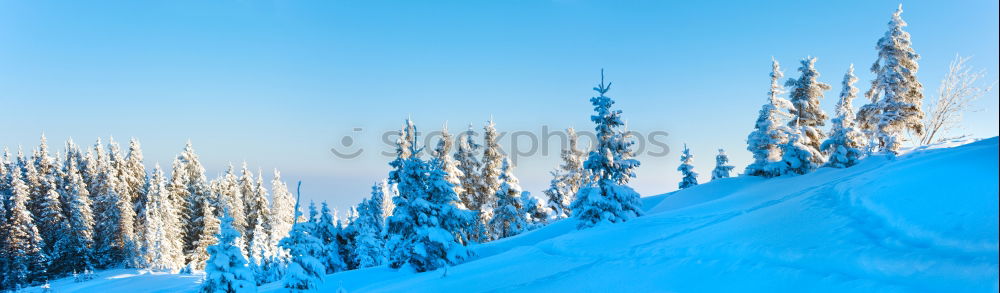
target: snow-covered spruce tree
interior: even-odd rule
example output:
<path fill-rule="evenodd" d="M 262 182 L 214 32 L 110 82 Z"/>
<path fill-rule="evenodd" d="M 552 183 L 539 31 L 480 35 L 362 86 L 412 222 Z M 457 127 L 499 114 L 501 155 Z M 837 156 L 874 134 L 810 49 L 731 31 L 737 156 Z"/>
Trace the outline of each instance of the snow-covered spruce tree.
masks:
<path fill-rule="evenodd" d="M 527 230 L 533 230 L 547 224 L 549 219 L 549 212 L 545 205 L 541 204 L 536 197 L 532 196 L 527 192 L 522 192 L 520 197 L 522 210 L 521 213 L 527 217 Z"/>
<path fill-rule="evenodd" d="M 395 183 L 399 191 L 393 199 L 395 206 L 392 216 L 388 218 L 389 245 L 392 249 L 390 260 L 390 267 L 397 268 L 407 265 L 419 272 L 432 270 L 459 262 L 468 256 L 468 251 L 464 246 L 467 242 L 462 233 L 474 219 L 471 212 L 457 207 L 459 199 L 455 193 L 452 184 L 447 181 L 445 171 L 437 168 L 441 164 L 434 162 L 426 162 L 420 158 L 421 148 L 416 146 L 416 128 L 408 120 L 406 125 L 401 132 L 403 139 L 398 143 L 408 149 L 404 152 L 412 154 L 405 159 L 398 158 L 391 163 L 395 169 L 390 175 L 391 182 Z"/>
<path fill-rule="evenodd" d="M 202 198 L 193 210 L 202 212 L 191 217 L 192 226 L 199 228 L 188 232 L 193 235 L 195 240 L 192 244 L 192 246 L 187 255 L 188 266 L 196 270 L 204 270 L 207 261 L 209 257 L 207 248 L 217 243 L 215 236 L 219 231 L 220 227 L 220 221 L 216 215 L 215 207 L 210 202 L 208 198 Z"/>
<path fill-rule="evenodd" d="M 245 202 L 249 203 L 253 201 L 253 205 L 248 213 L 248 223 L 252 222 L 248 230 L 252 231 L 253 238 L 247 242 L 248 255 L 251 267 L 254 270 L 255 276 L 261 276 L 257 280 L 258 284 L 271 281 L 273 273 L 268 272 L 271 260 L 275 257 L 275 247 L 271 246 L 272 241 L 270 233 L 273 222 L 271 216 L 270 204 L 267 199 L 267 190 L 264 185 L 262 171 L 258 170 L 255 192 L 255 198 Z"/>
<path fill-rule="evenodd" d="M 133 240 L 136 239 L 135 234 L 136 216 L 134 206 L 134 198 L 130 197 L 134 194 L 129 193 L 126 178 L 127 171 L 126 168 L 126 158 L 116 140 L 110 136 L 108 146 L 108 158 L 107 165 L 110 176 L 115 178 L 116 184 L 114 184 L 115 191 L 122 200 L 122 205 L 129 207 L 132 211 L 123 211 L 123 217 L 131 217 L 132 227 L 131 226 Z"/>
<path fill-rule="evenodd" d="M 818 128 L 825 125 L 825 121 L 828 117 L 826 113 L 820 108 L 820 99 L 824 97 L 824 92 L 830 89 L 830 85 L 817 80 L 820 75 L 815 67 L 816 57 L 806 57 L 800 63 L 798 70 L 801 74 L 798 79 L 789 79 L 785 85 L 791 88 L 789 95 L 789 99 L 793 106 L 789 111 L 793 116 L 791 120 L 788 124 L 790 128 L 797 123 L 806 139 L 802 142 L 818 151 L 821 143 L 825 138 L 825 134 Z M 823 157 L 820 156 L 813 159 L 820 160 L 816 163 L 822 163 Z"/>
<path fill-rule="evenodd" d="M 416 193 L 419 186 L 413 185 L 400 185 L 405 179 L 406 171 L 405 173 L 406 162 L 412 158 L 416 152 L 421 151 L 414 145 L 416 144 L 415 127 L 408 118 L 402 127 L 399 133 L 399 137 L 396 142 L 396 158 L 388 163 L 392 169 L 389 173 L 388 179 L 389 183 L 395 185 L 397 190 L 396 198 L 406 199 L 410 195 Z M 392 201 L 396 201 L 395 196 Z M 402 203 L 407 203 L 404 199 Z"/>
<path fill-rule="evenodd" d="M 270 229 L 270 205 L 267 198 L 262 179 L 259 175 L 256 182 L 248 182 L 244 183 L 244 178 L 248 178 L 250 172 L 244 172 L 241 178 L 241 189 L 245 198 L 243 207 L 246 218 L 247 231 L 244 237 L 247 242 L 252 261 L 259 261 L 261 252 L 260 249 L 267 249 L 263 244 L 268 242 L 266 231 Z M 255 243 L 259 244 L 257 248 L 252 247 Z"/>
<path fill-rule="evenodd" d="M 100 147 L 88 148 L 84 155 L 79 167 L 81 176 L 82 176 L 90 194 L 93 198 L 97 196 L 97 192 L 96 188 L 101 185 L 99 181 L 97 183 L 99 174 L 101 171 L 99 162 L 104 161 L 103 147 L 101 146 Z M 96 144 L 101 145 L 101 141 L 98 137 Z"/>
<path fill-rule="evenodd" d="M 802 142 L 808 140 L 807 136 L 797 127 L 792 128 L 796 130 L 789 134 L 789 138 L 787 142 L 781 145 L 782 157 L 781 165 L 782 175 L 789 174 L 804 174 L 812 171 L 820 166 L 815 157 L 822 156 L 821 152 Z"/>
<path fill-rule="evenodd" d="M 207 229 L 204 225 L 203 217 L 206 213 L 205 209 L 214 209 L 217 205 L 209 187 L 204 168 L 199 161 L 189 140 L 183 151 L 176 158 L 172 166 L 171 181 L 168 186 L 171 200 L 178 208 L 178 215 L 184 226 L 184 252 L 187 264 L 197 259 L 194 267 L 201 268 L 200 263 L 205 259 L 204 250 L 207 245 L 196 247 L 198 243 L 211 243 L 215 241 L 214 233 L 202 233 Z M 213 214 L 213 220 L 217 220 Z"/>
<path fill-rule="evenodd" d="M 314 201 L 310 201 L 310 203 L 308 209 L 309 213 L 307 218 L 309 222 L 316 224 L 318 224 L 319 220 L 319 213 L 318 209 L 317 209 Z M 312 232 L 314 236 L 316 231 L 312 231 Z"/>
<path fill-rule="evenodd" d="M 829 137 L 821 146 L 821 150 L 830 154 L 825 166 L 837 168 L 843 168 L 850 167 L 858 163 L 863 156 L 867 141 L 864 135 L 856 126 L 854 111 L 852 105 L 852 101 L 856 97 L 858 90 L 853 85 L 857 80 L 853 72 L 855 68 L 851 65 L 842 82 L 842 91 L 836 107 L 836 117 L 832 119 L 832 127 Z"/>
<path fill-rule="evenodd" d="M 876 45 L 879 54 L 871 69 L 875 77 L 865 95 L 871 102 L 860 109 L 857 116 L 860 128 L 865 131 L 880 150 L 896 154 L 904 142 L 904 132 L 909 131 L 921 136 L 924 130 L 922 121 L 924 114 L 921 109 L 923 97 L 923 87 L 916 75 L 919 68 L 917 61 L 920 57 L 911 46 L 910 34 L 902 29 L 908 24 L 901 18 L 902 3 L 888 22 L 889 29 Z"/>
<path fill-rule="evenodd" d="M 282 248 L 288 250 L 291 258 L 289 262 L 283 278 L 283 287 L 295 291 L 307 291 L 315 289 L 323 281 L 322 276 L 325 271 L 325 267 L 319 257 L 323 252 L 323 248 L 322 241 L 310 233 L 315 230 L 314 223 L 306 222 L 295 222 L 288 236 L 281 240 L 279 244 Z M 296 213 L 295 217 L 298 218 L 299 213 L 296 208 Z"/>
<path fill-rule="evenodd" d="M 502 172 L 499 178 L 501 183 L 495 195 L 496 201 L 493 216 L 489 221 L 490 233 L 494 240 L 505 238 L 517 235 L 525 231 L 528 226 L 527 218 L 523 212 L 522 203 L 520 198 L 522 191 L 517 178 L 513 175 L 513 167 L 509 159 L 504 159 L 501 168 Z"/>
<path fill-rule="evenodd" d="M 496 191 L 500 188 L 503 163 L 505 156 L 502 152 L 500 145 L 498 141 L 499 137 L 494 122 L 491 120 L 484 125 L 484 151 L 482 157 L 482 165 L 480 177 L 481 183 L 477 192 L 473 209 L 476 210 L 491 209 L 495 207 L 496 198 L 495 197 Z"/>
<path fill-rule="evenodd" d="M 554 218 L 559 219 L 567 218 L 572 216 L 572 211 L 570 207 L 578 190 L 589 182 L 589 177 L 586 170 L 583 167 L 583 163 L 586 157 L 586 152 L 577 148 L 578 142 L 578 136 L 573 128 L 567 128 L 568 143 L 568 147 L 560 152 L 563 162 L 557 170 L 551 172 L 553 178 L 550 182 L 550 187 L 544 191 L 548 199 L 548 206 L 551 210 Z"/>
<path fill-rule="evenodd" d="M 574 215 L 579 221 L 578 228 L 591 227 L 604 222 L 616 223 L 625 221 L 642 215 L 639 194 L 627 185 L 628 181 L 635 176 L 634 170 L 641 162 L 632 158 L 631 147 L 635 142 L 627 140 L 622 129 L 624 124 L 621 118 L 621 110 L 612 110 L 613 100 L 605 95 L 612 84 L 605 85 L 602 69 L 601 83 L 594 89 L 599 95 L 590 99 L 596 113 L 590 117 L 595 124 L 597 144 L 584 163 L 584 167 L 594 176 L 594 184 L 581 188 L 571 206 Z"/>
<path fill-rule="evenodd" d="M 29 189 L 28 208 L 34 218 L 34 222 L 44 242 L 41 252 L 46 255 L 50 261 L 60 259 L 62 252 L 57 249 L 61 246 L 56 242 L 63 241 L 62 235 L 66 233 L 68 228 L 64 220 L 62 200 L 58 188 L 58 182 L 60 177 L 56 162 L 48 151 L 47 140 L 43 133 L 40 139 L 39 147 L 33 152 L 31 163 L 25 166 L 27 171 L 24 180 Z M 50 265 L 47 269 L 46 276 L 53 276 L 60 275 L 65 272 L 62 267 L 55 267 Z"/>
<path fill-rule="evenodd" d="M 478 177 L 477 189 L 472 197 L 472 206 L 468 207 L 471 210 L 475 211 L 477 215 L 477 221 L 469 229 L 469 238 L 475 241 L 481 242 L 485 242 L 495 238 L 492 234 L 489 222 L 493 215 L 493 211 L 496 207 L 496 192 L 500 187 L 500 179 L 504 157 L 498 141 L 499 135 L 496 130 L 494 122 L 491 120 L 484 125 L 484 137 L 483 152 L 480 170 Z"/>
<path fill-rule="evenodd" d="M 480 145 L 474 142 L 475 133 L 471 124 L 466 132 L 459 136 L 457 149 L 454 156 L 460 176 L 460 182 L 462 193 L 458 193 L 463 203 L 467 208 L 474 210 L 478 210 L 478 206 L 474 205 L 476 191 L 480 189 L 479 184 L 480 184 L 479 175 L 481 164 L 477 157 Z"/>
<path fill-rule="evenodd" d="M 60 196 L 57 190 L 53 189 L 47 192 L 42 202 L 41 210 L 42 214 L 36 215 L 39 234 L 44 241 L 43 253 L 48 257 L 49 262 L 46 270 L 48 276 L 57 276 L 66 273 L 68 268 L 60 266 L 63 259 L 63 253 L 62 248 L 64 248 L 66 239 L 65 236 L 69 231 L 69 227 L 65 219 L 63 207 L 60 201 Z"/>
<path fill-rule="evenodd" d="M 431 153 L 432 157 L 441 164 L 440 168 L 447 173 L 446 180 L 453 185 L 456 193 L 461 198 L 463 193 L 465 193 L 461 180 L 462 176 L 464 175 L 458 167 L 458 162 L 455 161 L 450 154 L 454 142 L 452 136 L 448 131 L 447 125 L 444 125 L 441 131 L 441 137 L 435 148 Z"/>
<path fill-rule="evenodd" d="M 175 208 L 169 198 L 169 192 L 166 186 L 166 180 L 160 166 L 156 164 L 144 189 L 145 199 L 143 206 L 144 231 L 142 244 L 145 263 L 145 268 L 157 271 L 177 272 L 184 264 L 184 256 L 182 250 L 181 227 L 179 220 L 174 216 L 176 213 Z"/>
<path fill-rule="evenodd" d="M 27 207 L 33 218 L 34 224 L 37 228 L 40 236 L 43 240 L 42 253 L 52 262 L 61 258 L 60 242 L 64 240 L 63 236 L 68 230 L 65 221 L 61 196 L 58 187 L 60 176 L 56 161 L 48 152 L 47 140 L 43 133 L 40 139 L 39 147 L 34 151 L 31 160 L 24 166 L 23 183 L 28 187 L 28 196 Z M 55 276 L 64 273 L 63 268 L 54 266 L 50 263 L 45 274 L 47 276 Z M 4 204 L 13 207 L 13 199 L 11 198 Z M 13 195 L 13 189 L 0 193 Z M 6 185 L 13 186 L 13 180 L 10 180 Z M 7 197 L 0 194 L 0 198 Z"/>
<path fill-rule="evenodd" d="M 59 267 L 65 267 L 67 271 L 84 272 L 93 270 L 96 261 L 93 248 L 94 224 L 94 217 L 92 212 L 90 195 L 79 169 L 75 161 L 70 161 L 69 165 L 65 168 L 67 179 L 64 190 L 67 201 L 66 206 L 66 221 L 68 225 L 68 233 L 64 236 L 66 240 L 63 247 L 59 248 L 62 252 L 62 257 L 59 261 Z"/>
<path fill-rule="evenodd" d="M 288 236 L 294 222 L 294 208 L 295 202 L 282 179 L 278 170 L 274 170 L 274 175 L 272 181 L 272 200 L 268 221 L 266 225 L 257 225 L 255 229 L 255 235 L 265 235 L 261 237 L 255 237 L 253 242 L 249 243 L 252 268 L 259 284 L 274 282 L 282 279 L 290 257 L 287 250 L 279 246 L 279 241 Z M 259 194 L 267 194 L 263 186 L 262 175 L 257 175 Z"/>
<path fill-rule="evenodd" d="M 782 174 L 781 166 L 778 162 L 782 156 L 780 146 L 786 142 L 790 130 L 781 124 L 783 120 L 792 116 L 784 111 L 793 108 L 791 102 L 779 96 L 784 93 L 778 81 L 782 78 L 783 74 L 777 61 L 772 59 L 772 70 L 770 74 L 771 84 L 768 94 L 768 102 L 762 106 L 755 124 L 754 130 L 747 138 L 747 150 L 753 154 L 754 161 L 746 167 L 745 174 L 753 176 L 774 177 Z"/>
<path fill-rule="evenodd" d="M 732 177 L 730 174 L 734 166 L 728 164 L 730 160 L 723 149 L 719 149 L 719 153 L 716 157 L 716 165 L 712 173 L 712 180 Z"/>
<path fill-rule="evenodd" d="M 40 143 L 38 148 L 34 150 L 29 162 L 24 167 L 24 183 L 29 187 L 29 196 L 28 207 L 31 212 L 36 218 L 36 223 L 40 231 L 46 230 L 45 224 L 38 221 L 43 211 L 47 195 L 51 191 L 57 191 L 58 171 L 55 161 L 48 151 L 47 140 L 43 133 L 40 139 Z"/>
<path fill-rule="evenodd" d="M 316 224 L 314 236 L 320 240 L 323 246 L 323 249 L 318 257 L 326 269 L 324 272 L 328 274 L 346 270 L 348 267 L 340 253 L 340 246 L 337 237 L 341 230 L 336 223 L 333 215 L 325 201 L 321 203 L 320 215 Z"/>
<path fill-rule="evenodd" d="M 358 208 L 359 216 L 355 223 L 357 234 L 354 243 L 353 251 L 354 261 L 358 268 L 364 268 L 376 266 L 384 264 L 387 260 L 385 246 L 384 221 L 382 209 L 385 198 L 384 190 L 381 186 L 386 183 L 383 181 L 373 185 L 371 198 L 362 201 Z"/>
<path fill-rule="evenodd" d="M 5 146 L 2 150 L 2 154 L 0 154 L 0 207 L 4 207 L 2 205 L 6 204 L 6 195 L 9 194 L 10 188 L 9 176 L 13 174 L 11 158 L 11 155 L 8 148 Z M 0 209 L 0 217 L 3 217 L 5 214 L 5 209 Z"/>
<path fill-rule="evenodd" d="M 122 266 L 135 267 L 139 252 L 134 229 L 134 210 L 129 200 L 122 198 L 119 186 L 120 182 L 110 156 L 98 155 L 95 164 L 97 173 L 91 189 L 94 200 L 93 205 L 95 221 L 94 232 L 94 251 L 99 267 L 106 268 Z M 103 153 L 98 142 L 94 151 L 98 154 Z M 110 146 L 117 145 L 112 142 Z"/>
<path fill-rule="evenodd" d="M 691 155 L 690 150 L 685 143 L 681 158 L 681 165 L 676 169 L 682 173 L 682 179 L 678 186 L 679 189 L 683 189 L 691 187 L 698 185 L 698 181 L 697 179 L 698 173 L 694 171 L 693 162 L 693 155 Z"/>
<path fill-rule="evenodd" d="M 334 241 L 339 250 L 337 251 L 347 270 L 358 269 L 357 256 L 355 250 L 357 238 L 360 229 L 358 219 L 358 213 L 356 208 L 353 206 L 348 209 L 345 219 L 341 219 L 337 210 L 333 209 L 333 222 L 336 229 Z M 367 200 L 363 199 L 359 206 L 365 204 Z"/>
<path fill-rule="evenodd" d="M 132 198 L 132 204 L 137 215 L 143 214 L 144 210 L 143 203 L 147 202 L 146 196 L 147 178 L 145 167 L 143 164 L 143 155 L 139 141 L 134 138 L 130 138 L 128 153 L 123 168 L 121 172 L 123 188 L 128 198 Z M 137 223 L 137 227 L 141 227 L 143 223 Z"/>
<path fill-rule="evenodd" d="M 65 191 L 70 181 L 70 169 L 71 165 L 75 168 L 77 168 L 76 172 L 79 172 L 79 167 L 83 160 L 84 160 L 82 151 L 76 143 L 71 138 L 66 141 L 64 148 L 64 159 L 60 162 L 61 166 L 61 169 L 59 173 L 61 177 L 57 182 L 64 205 L 68 202 Z"/>
<path fill-rule="evenodd" d="M 146 181 L 147 177 L 145 166 L 143 164 L 143 155 L 139 141 L 135 138 L 130 138 L 128 152 L 120 171 L 121 180 L 121 187 L 124 197 L 132 200 L 128 204 L 133 210 L 135 217 L 134 226 L 136 240 L 137 244 L 144 237 L 142 234 L 146 232 L 145 204 L 149 201 L 146 194 L 148 185 Z M 141 256 L 142 247 L 138 247 L 139 253 L 139 259 L 132 261 L 133 264 L 140 265 L 143 260 Z"/>
<path fill-rule="evenodd" d="M 280 172 L 275 168 L 271 184 L 273 201 L 272 207 L 270 238 L 272 241 L 272 247 L 277 247 L 279 241 L 289 235 L 295 220 L 295 201 L 281 177 Z M 280 257 L 284 256 L 283 250 L 275 250 L 275 254 Z"/>
<path fill-rule="evenodd" d="M 242 181 L 235 173 L 234 168 L 230 162 L 225 172 L 217 178 L 211 181 L 210 186 L 211 190 L 219 200 L 219 204 L 221 204 L 221 208 L 217 207 L 216 211 L 226 210 L 230 212 L 230 215 L 233 219 L 233 227 L 243 235 L 247 228 L 246 216 L 244 212 L 245 205 L 244 200 L 247 195 L 243 194 Z M 244 172 L 247 168 L 244 164 Z M 253 182 L 250 178 L 251 186 Z"/>
<path fill-rule="evenodd" d="M 245 257 L 238 243 L 241 236 L 232 224 L 233 219 L 224 212 L 221 221 L 220 232 L 217 236 L 217 243 L 207 248 L 209 256 L 205 269 L 205 277 L 199 290 L 205 293 L 224 293 L 257 292 L 256 282 Z"/>
<path fill-rule="evenodd" d="M 415 127 L 408 118 L 399 132 L 399 137 L 396 142 L 396 158 L 388 163 L 392 169 L 388 175 L 388 182 L 397 189 L 391 200 L 394 205 L 393 214 L 386 219 L 388 235 L 387 244 L 389 251 L 390 261 L 393 267 L 399 267 L 407 262 L 409 255 L 408 248 L 405 238 L 414 233 L 414 224 L 412 220 L 409 205 L 412 197 L 422 197 L 425 188 L 419 180 L 421 177 L 420 173 L 427 168 L 422 160 L 417 161 L 422 164 L 409 163 L 417 150 L 414 133 L 416 132 Z M 421 170 L 408 170 L 408 164 L 421 168 Z"/>
<path fill-rule="evenodd" d="M 45 265 L 48 259 L 42 250 L 44 244 L 27 205 L 29 197 L 29 187 L 17 176 L 12 176 L 9 213 L 0 227 L 5 231 L 4 239 L 0 240 L 3 246 L 0 250 L 6 267 L 2 268 L 5 278 L 4 282 L 6 288 L 15 288 L 36 283 L 42 279 L 45 274 Z"/>

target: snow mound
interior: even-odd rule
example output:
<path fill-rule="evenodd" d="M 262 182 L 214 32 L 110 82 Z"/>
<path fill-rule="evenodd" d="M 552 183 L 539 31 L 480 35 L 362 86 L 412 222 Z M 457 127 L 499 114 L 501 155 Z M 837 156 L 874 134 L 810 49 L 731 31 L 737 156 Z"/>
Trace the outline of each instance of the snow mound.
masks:
<path fill-rule="evenodd" d="M 340 287 L 350 292 L 725 292 L 737 291 L 822 292 L 998 292 L 998 138 L 992 138 L 975 142 L 910 150 L 898 157 L 874 156 L 849 169 L 823 168 L 807 175 L 764 179 L 746 176 L 718 180 L 668 194 L 643 198 L 646 215 L 624 223 L 576 231 L 574 220 L 564 220 L 525 234 L 471 248 L 478 256 L 463 264 L 420 274 L 381 267 L 327 275 L 320 292 L 333 292 Z M 130 275 L 121 271 L 102 272 L 98 279 L 82 283 L 63 281 L 52 283 L 55 291 L 118 292 L 159 290 L 175 292 L 195 290 L 199 276 L 157 275 Z M 284 292 L 277 282 L 260 287 L 262 292 Z"/>

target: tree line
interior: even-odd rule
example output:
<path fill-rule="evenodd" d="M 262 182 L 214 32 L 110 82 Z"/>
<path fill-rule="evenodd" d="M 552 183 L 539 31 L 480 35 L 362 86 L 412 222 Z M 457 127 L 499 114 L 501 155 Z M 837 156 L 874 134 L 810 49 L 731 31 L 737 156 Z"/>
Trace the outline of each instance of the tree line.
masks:
<path fill-rule="evenodd" d="M 238 172 L 233 166 L 209 182 L 190 141 L 172 163 L 168 177 L 158 164 L 146 170 L 138 140 L 132 139 L 126 153 L 112 139 L 106 147 L 100 141 L 84 151 L 70 139 L 62 153 L 50 154 L 44 135 L 31 154 L 4 152 L 0 168 L 0 215 L 5 220 L 0 231 L 0 288 L 13 289 L 71 275 L 85 281 L 94 270 L 121 267 L 185 273 L 205 271 L 204 292 L 254 291 L 259 284 L 278 281 L 291 290 L 309 290 L 321 283 L 323 274 L 376 266 L 425 272 L 459 264 L 475 255 L 470 245 L 511 237 L 561 219 L 573 218 L 580 230 L 604 223 L 620 223 L 643 215 L 638 193 L 628 186 L 640 164 L 633 153 L 620 110 L 615 109 L 602 73 L 591 100 L 596 141 L 591 150 L 579 150 L 574 129 L 568 129 L 569 146 L 561 152 L 562 163 L 553 171 L 549 189 L 544 190 L 544 203 L 521 189 L 512 164 L 499 145 L 494 121 L 488 121 L 482 126 L 483 140 L 478 142 L 472 125 L 456 141 L 445 126 L 435 146 L 420 145 L 416 123 L 407 119 L 401 127 L 388 175 L 373 185 L 371 195 L 349 209 L 342 220 L 325 202 L 301 208 L 276 170 L 268 190 L 261 173 L 253 174 L 244 163 Z M 892 17 L 886 34 L 877 43 L 878 57 L 871 70 L 876 75 L 865 95 L 871 101 L 855 112 L 851 103 L 858 93 L 852 65 L 844 76 L 840 96 L 829 132 L 820 131 L 830 117 L 820 109 L 820 99 L 831 86 L 819 81 L 814 57 L 803 58 L 798 69 L 800 76 L 781 83 L 783 73 L 778 62 L 773 60 L 768 95 L 746 144 L 754 158 L 743 175 L 769 177 L 804 174 L 822 166 L 844 168 L 875 152 L 898 154 L 907 132 L 923 134 L 922 86 L 916 78 L 918 56 L 912 48 L 898 9 Z M 683 174 L 680 189 L 698 185 L 690 151 L 685 144 L 678 170 Z M 728 178 L 734 168 L 720 148 L 711 179 Z"/>

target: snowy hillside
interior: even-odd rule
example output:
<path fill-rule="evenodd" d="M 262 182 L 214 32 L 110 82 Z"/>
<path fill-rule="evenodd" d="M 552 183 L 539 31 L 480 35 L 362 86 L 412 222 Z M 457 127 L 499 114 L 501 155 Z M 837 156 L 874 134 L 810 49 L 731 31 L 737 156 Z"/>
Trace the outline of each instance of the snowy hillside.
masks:
<path fill-rule="evenodd" d="M 341 287 L 350 292 L 444 292 L 467 291 L 498 292 L 728 292 L 732 291 L 831 292 L 860 291 L 997 292 L 998 286 L 998 141 L 997 137 L 960 146 L 912 151 L 894 159 L 874 156 L 849 169 L 822 168 L 811 174 L 767 179 L 746 176 L 715 181 L 665 195 L 643 198 L 646 215 L 623 224 L 607 225 L 577 231 L 572 220 L 564 220 L 535 231 L 476 247 L 477 258 L 461 265 L 421 274 L 393 270 L 383 267 L 337 273 L 326 277 L 321 291 L 332 292 Z M 196 276 L 135 275 L 123 270 L 99 273 L 98 279 L 82 283 L 63 280 L 52 283 L 54 291 L 122 292 L 195 290 Z M 266 292 L 284 291 L 276 282 L 260 288 Z"/>

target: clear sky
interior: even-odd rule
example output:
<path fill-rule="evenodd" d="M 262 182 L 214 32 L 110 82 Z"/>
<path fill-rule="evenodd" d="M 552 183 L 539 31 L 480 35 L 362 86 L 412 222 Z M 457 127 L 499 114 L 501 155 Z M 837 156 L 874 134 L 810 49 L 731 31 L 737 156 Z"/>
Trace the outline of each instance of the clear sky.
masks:
<path fill-rule="evenodd" d="M 328 201 L 342 209 L 368 195 L 372 183 L 385 177 L 388 170 L 381 133 L 397 128 L 409 116 L 425 131 L 437 130 L 447 121 L 454 133 L 472 122 L 478 130 L 492 116 L 501 132 L 566 128 L 591 129 L 589 97 L 603 67 L 614 84 L 610 93 L 633 131 L 668 131 L 669 156 L 644 156 L 633 187 L 646 196 L 676 190 L 678 157 L 683 142 L 692 147 L 701 181 L 708 180 L 717 148 L 726 148 L 739 171 L 750 160 L 744 142 L 767 92 L 771 56 L 782 62 L 786 75 L 793 77 L 800 58 L 816 55 L 822 80 L 834 86 L 821 103 L 831 113 L 847 65 L 857 65 L 862 92 L 872 77 L 867 70 L 877 56 L 874 48 L 898 2 L 874 1 L 482 1 L 0 1 L 0 110 L 5 121 L 0 124 L 0 145 L 33 147 L 43 131 L 58 150 L 67 137 L 89 146 L 97 137 L 140 138 L 148 163 L 168 164 L 190 138 L 212 178 L 229 162 L 247 161 L 252 168 L 280 168 L 288 181 L 303 180 L 303 197 Z M 918 76 L 932 99 L 955 53 L 973 57 L 971 65 L 988 71 L 988 80 L 998 79 L 998 1 L 905 1 L 903 15 L 917 52 L 922 55 Z M 546 156 L 539 154 L 520 160 L 516 172 L 526 190 L 540 196 L 550 178 L 547 172 L 558 164 L 557 143 Z M 996 90 L 973 106 L 980 111 L 965 116 L 964 131 L 983 138 L 998 135 L 998 98 Z M 353 150 L 364 149 L 360 158 L 336 158 L 328 149 L 342 145 L 344 136 L 351 136 Z"/>

